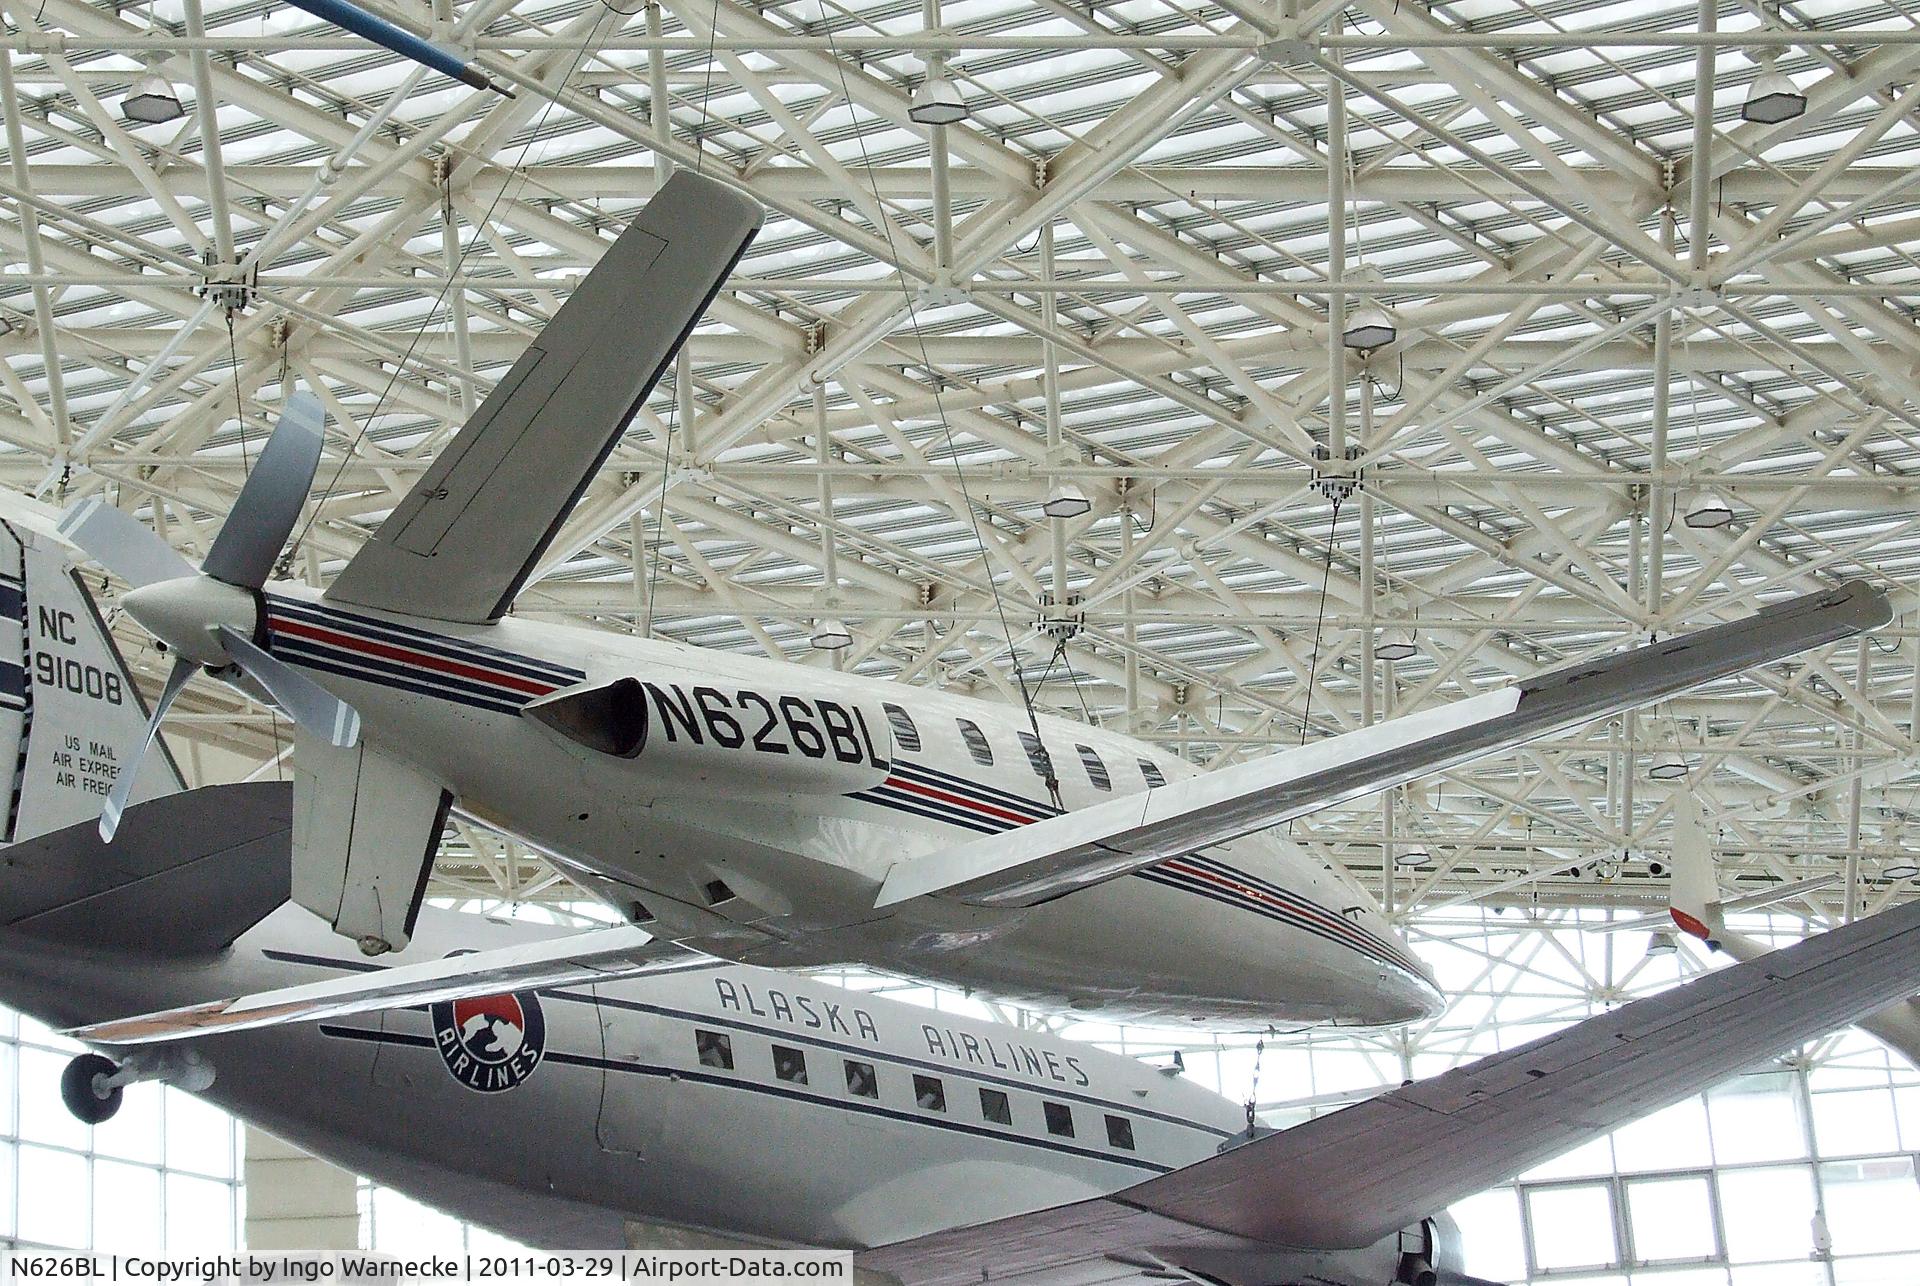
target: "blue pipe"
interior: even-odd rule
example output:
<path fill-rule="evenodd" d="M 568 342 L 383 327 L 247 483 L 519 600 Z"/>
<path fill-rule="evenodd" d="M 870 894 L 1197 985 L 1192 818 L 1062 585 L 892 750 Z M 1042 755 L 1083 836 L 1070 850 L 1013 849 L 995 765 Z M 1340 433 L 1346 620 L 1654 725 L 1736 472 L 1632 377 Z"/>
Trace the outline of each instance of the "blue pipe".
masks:
<path fill-rule="evenodd" d="M 294 6 L 472 87 L 495 91 L 512 98 L 511 92 L 491 81 L 484 73 L 439 46 L 345 0 L 288 0 Z"/>

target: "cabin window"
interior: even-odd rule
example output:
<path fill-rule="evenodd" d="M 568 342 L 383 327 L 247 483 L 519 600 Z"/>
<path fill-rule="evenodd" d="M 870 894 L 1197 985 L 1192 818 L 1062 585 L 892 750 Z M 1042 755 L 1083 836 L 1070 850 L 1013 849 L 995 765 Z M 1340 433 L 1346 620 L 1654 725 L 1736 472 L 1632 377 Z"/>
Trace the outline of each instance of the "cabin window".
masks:
<path fill-rule="evenodd" d="M 1131 1151 L 1135 1150 L 1135 1145 L 1132 1125 L 1130 1120 L 1122 1116 L 1109 1114 L 1105 1118 L 1108 1142 L 1113 1148 Z"/>
<path fill-rule="evenodd" d="M 1049 1134 L 1062 1137 L 1071 1138 L 1075 1136 L 1074 1124 L 1070 1107 L 1065 1104 L 1046 1100 L 1043 1104 L 1045 1123 Z"/>
<path fill-rule="evenodd" d="M 1050 756 L 1042 741 L 1030 733 L 1020 731 L 1017 735 L 1033 769 L 1043 780 L 1051 780 L 1054 776 Z"/>
<path fill-rule="evenodd" d="M 844 1065 L 847 1090 L 849 1094 L 855 1097 L 878 1100 L 879 1096 L 876 1071 L 873 1064 L 854 1060 L 847 1060 Z"/>
<path fill-rule="evenodd" d="M 798 1049 L 775 1044 L 772 1048 L 774 1071 L 778 1080 L 801 1085 L 809 1084 L 804 1052 Z"/>
<path fill-rule="evenodd" d="M 727 1034 L 695 1029 L 697 1059 L 701 1066 L 730 1070 L 735 1066 L 730 1038 Z"/>
<path fill-rule="evenodd" d="M 990 744 L 981 728 L 970 720 L 958 719 L 957 723 L 963 741 L 973 760 L 981 766 L 992 766 L 994 759 Z"/>
<path fill-rule="evenodd" d="M 982 1087 L 979 1091 L 982 1115 L 987 1122 L 1004 1126 L 1012 1126 L 1012 1117 L 1009 1098 L 1004 1092 Z"/>
<path fill-rule="evenodd" d="M 1138 764 L 1142 777 L 1148 786 L 1154 788 L 1164 787 L 1167 783 L 1164 775 L 1158 766 L 1150 761 L 1143 759 L 1139 759 Z"/>
<path fill-rule="evenodd" d="M 1111 778 L 1103 762 L 1093 748 L 1086 745 L 1076 744 L 1076 749 L 1091 782 L 1096 788 L 1105 791 L 1110 791 L 1112 787 Z"/>
<path fill-rule="evenodd" d="M 921 748 L 921 740 L 916 726 L 908 712 L 898 705 L 887 703 L 883 707 L 901 750 L 917 753 Z"/>
<path fill-rule="evenodd" d="M 913 1079 L 915 1097 L 917 1106 L 923 1110 L 945 1113 L 946 1104 L 943 1082 L 938 1078 L 916 1074 Z"/>

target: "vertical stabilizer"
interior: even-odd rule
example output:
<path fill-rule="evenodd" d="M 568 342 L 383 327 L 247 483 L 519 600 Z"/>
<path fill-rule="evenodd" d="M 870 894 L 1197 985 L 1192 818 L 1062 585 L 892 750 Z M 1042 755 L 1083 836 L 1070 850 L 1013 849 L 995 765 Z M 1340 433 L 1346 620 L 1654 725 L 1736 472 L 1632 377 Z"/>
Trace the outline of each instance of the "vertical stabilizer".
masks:
<path fill-rule="evenodd" d="M 9 521 L 0 521 L 0 761 L 6 780 L 4 839 L 11 844 L 97 817 L 122 768 L 130 763 L 145 733 L 147 710 L 120 654 L 83 583 L 70 566 L 69 552 L 46 534 Z M 133 799 L 150 799 L 182 789 L 180 773 L 163 743 L 160 748 L 161 767 L 143 776 Z"/>
<path fill-rule="evenodd" d="M 1676 791 L 1670 889 L 1670 913 L 1677 927 L 1718 951 L 1723 945 L 1724 927 L 1720 906 L 1721 897 L 1714 871 L 1712 838 L 1698 797 L 1689 789 Z"/>

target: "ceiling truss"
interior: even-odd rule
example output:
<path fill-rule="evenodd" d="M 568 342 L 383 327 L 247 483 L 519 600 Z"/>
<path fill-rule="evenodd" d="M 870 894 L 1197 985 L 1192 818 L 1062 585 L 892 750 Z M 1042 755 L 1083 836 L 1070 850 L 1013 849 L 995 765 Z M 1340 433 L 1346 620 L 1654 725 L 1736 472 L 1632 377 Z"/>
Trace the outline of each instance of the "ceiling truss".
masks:
<path fill-rule="evenodd" d="M 1647 769 L 1678 754 L 1718 823 L 1730 883 L 1843 873 L 1805 912 L 1863 910 L 1900 892 L 1916 839 L 1920 536 L 1920 138 L 1920 24 L 1893 0 L 1663 3 L 1635 10 L 1631 33 L 1586 0 L 1304 3 L 669 0 L 628 13 L 600 0 L 375 1 L 374 9 L 465 48 L 518 98 L 466 91 L 286 10 L 257 3 L 1 1 L 7 159 L 0 181 L 0 483 L 60 503 L 104 492 L 194 557 L 204 552 L 291 384 L 315 387 L 330 413 L 326 492 L 291 570 L 320 585 L 334 575 L 674 165 L 729 178 L 769 207 L 768 227 L 564 530 L 518 611 L 1015 699 L 1023 678 L 1050 708 L 1138 732 L 1209 766 L 1337 731 L 1860 575 L 1893 593 L 1902 618 L 1877 636 L 1297 823 L 1293 837 L 1369 882 L 1399 913 L 1467 904 L 1632 905 L 1654 900 L 1672 790 Z M 185 705 L 178 733 L 280 771 L 284 726 L 211 685 Z M 462 828 L 441 863 L 450 893 L 559 895 L 530 853 Z M 191 107 L 175 124 L 132 129 L 116 105 L 133 76 L 159 59 Z M 1742 122 L 1738 109 L 1764 51 L 1803 88 L 1807 113 L 1777 126 Z M 974 111 L 957 126 L 913 125 L 907 103 L 927 57 L 941 57 Z M 1396 341 L 1362 354 L 1340 343 L 1341 319 L 1368 301 L 1392 310 Z M 846 654 L 808 653 L 810 623 L 830 615 L 854 627 Z M 1696 530 L 1683 515 L 1703 488 L 1736 509 L 1731 526 Z M 1093 499 L 1083 518 L 1046 519 L 1039 501 L 1065 481 Z M 1415 628 L 1419 654 L 1396 664 L 1375 655 L 1376 629 Z"/>

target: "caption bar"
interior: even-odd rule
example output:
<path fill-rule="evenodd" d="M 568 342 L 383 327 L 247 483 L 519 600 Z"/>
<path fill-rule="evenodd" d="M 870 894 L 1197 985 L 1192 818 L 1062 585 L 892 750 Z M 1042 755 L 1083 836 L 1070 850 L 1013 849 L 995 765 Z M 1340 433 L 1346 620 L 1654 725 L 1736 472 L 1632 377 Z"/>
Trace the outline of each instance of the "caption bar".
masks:
<path fill-rule="evenodd" d="M 178 1257 L 13 1251 L 5 1253 L 5 1281 L 13 1286 L 30 1286 L 34 1283 L 133 1283 L 139 1286 L 176 1286 L 187 1283 L 242 1283 L 264 1286 L 335 1286 L 346 1283 L 391 1283 L 590 1282 L 689 1283 L 748 1281 L 851 1282 L 853 1275 L 850 1251 L 730 1250 L 726 1251 L 662 1251 L 471 1254 L 401 1257 L 364 1253 L 244 1253 Z"/>

